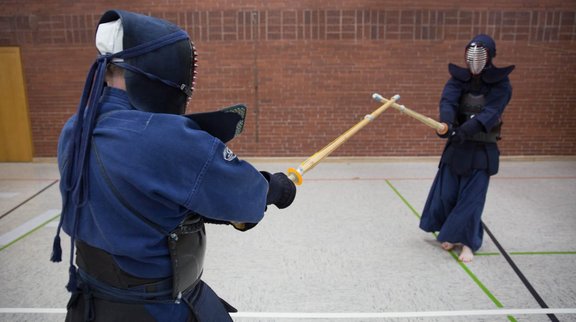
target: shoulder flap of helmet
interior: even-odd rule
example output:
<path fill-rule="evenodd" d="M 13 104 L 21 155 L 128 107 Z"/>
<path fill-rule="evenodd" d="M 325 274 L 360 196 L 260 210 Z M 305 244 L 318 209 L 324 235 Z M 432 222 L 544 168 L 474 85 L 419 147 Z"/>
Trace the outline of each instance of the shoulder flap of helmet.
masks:
<path fill-rule="evenodd" d="M 470 71 L 466 68 L 461 67 L 451 63 L 449 63 L 448 68 L 450 75 L 460 81 L 461 81 L 465 82 L 470 80 L 471 76 Z"/>
<path fill-rule="evenodd" d="M 493 67 L 484 71 L 482 75 L 482 79 L 485 83 L 492 84 L 498 83 L 508 76 L 514 69 L 516 65 L 512 65 L 505 67 L 501 68 Z"/>
<path fill-rule="evenodd" d="M 246 106 L 239 104 L 213 112 L 197 113 L 183 115 L 194 121 L 199 126 L 201 130 L 205 131 L 225 143 L 231 140 L 242 132 L 246 115 Z"/>

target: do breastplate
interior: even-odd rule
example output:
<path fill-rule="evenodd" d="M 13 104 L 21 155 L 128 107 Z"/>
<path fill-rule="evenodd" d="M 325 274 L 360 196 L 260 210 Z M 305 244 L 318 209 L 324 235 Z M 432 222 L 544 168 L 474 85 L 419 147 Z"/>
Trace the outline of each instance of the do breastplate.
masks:
<path fill-rule="evenodd" d="M 485 102 L 485 97 L 481 94 L 477 94 L 467 93 L 462 95 L 458 112 L 458 122 L 460 125 L 472 118 L 477 114 L 481 112 L 484 108 Z"/>
<path fill-rule="evenodd" d="M 193 213 L 183 221 L 175 230 L 171 231 L 168 237 L 168 243 L 173 271 L 173 295 L 177 300 L 184 294 L 193 289 L 199 281 L 203 271 L 203 266 L 206 247 L 206 236 L 203 218 Z"/>
<path fill-rule="evenodd" d="M 476 115 L 484 110 L 485 102 L 485 96 L 482 94 L 477 94 L 467 93 L 462 95 L 458 112 L 457 119 L 459 125 L 463 124 L 467 121 L 475 117 Z M 496 143 L 500 138 L 500 133 L 502 122 L 500 121 L 497 125 L 493 127 L 489 133 L 483 132 L 476 133 L 470 140 L 473 141 L 489 143 Z"/>

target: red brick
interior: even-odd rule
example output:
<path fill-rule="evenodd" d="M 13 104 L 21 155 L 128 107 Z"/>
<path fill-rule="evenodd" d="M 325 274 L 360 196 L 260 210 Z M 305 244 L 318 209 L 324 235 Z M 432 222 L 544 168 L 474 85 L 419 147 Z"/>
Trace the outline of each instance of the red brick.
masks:
<path fill-rule="evenodd" d="M 130 3 L 126 8 L 146 14 L 150 13 L 181 25 L 191 35 L 200 54 L 198 82 L 189 111 L 208 111 L 241 102 L 248 105 L 248 117 L 244 133 L 230 144 L 235 152 L 244 156 L 306 156 L 321 148 L 379 106 L 369 98 L 374 91 L 388 97 L 398 93 L 402 96 L 401 104 L 434 118 L 438 116 L 437 107 L 441 90 L 448 77 L 447 66 L 449 61 L 462 65 L 464 44 L 478 32 L 491 33 L 498 46 L 497 66 L 514 64 L 518 67 L 511 76 L 515 94 L 504 115 L 503 141 L 500 146 L 503 155 L 576 155 L 576 113 L 573 113 L 576 99 L 576 30 L 574 26 L 576 7 L 572 1 L 549 0 L 527 1 L 520 0 L 471 2 L 453 1 L 405 1 L 375 0 L 343 0 L 336 5 L 328 0 L 288 2 L 283 0 L 257 1 L 239 0 L 234 1 L 174 1 Z M 95 25 L 107 6 L 98 1 L 73 3 L 62 0 L 29 1 L 25 7 L 15 0 L 4 0 L 0 17 L 0 46 L 21 46 L 36 157 L 55 156 L 58 133 L 65 120 L 75 112 L 87 70 L 96 56 L 93 40 Z M 431 130 L 395 110 L 388 110 L 333 154 L 344 156 L 423 156 L 440 154 L 443 143 Z M 57 13 L 63 5 L 67 8 L 65 16 Z"/>

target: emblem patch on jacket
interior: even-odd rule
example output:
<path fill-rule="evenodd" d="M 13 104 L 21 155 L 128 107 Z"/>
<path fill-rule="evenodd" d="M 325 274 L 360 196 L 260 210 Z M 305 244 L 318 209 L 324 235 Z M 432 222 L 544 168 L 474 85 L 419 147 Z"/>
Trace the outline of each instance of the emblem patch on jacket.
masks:
<path fill-rule="evenodd" d="M 227 146 L 223 151 L 223 158 L 227 161 L 231 161 L 235 159 L 236 157 L 236 156 Z"/>

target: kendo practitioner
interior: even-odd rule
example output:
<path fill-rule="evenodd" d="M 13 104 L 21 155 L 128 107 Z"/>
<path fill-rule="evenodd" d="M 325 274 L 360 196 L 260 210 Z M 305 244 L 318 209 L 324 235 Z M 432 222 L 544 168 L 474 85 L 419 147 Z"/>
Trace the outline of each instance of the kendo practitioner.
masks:
<path fill-rule="evenodd" d="M 96 46 L 100 54 L 89 71 L 77 113 L 63 126 L 58 147 L 58 163 L 61 174 L 62 214 L 54 244 L 52 261 L 61 261 L 60 230 L 64 230 L 71 238 L 71 244 L 68 289 L 71 293 L 66 321 L 232 321 L 229 313 L 236 310 L 217 296 L 201 278 L 206 247 L 205 223 L 228 224 L 242 231 L 252 228 L 261 220 L 268 205 L 286 208 L 293 202 L 296 190 L 294 184 L 282 173 L 259 172 L 247 162 L 241 160 L 224 144 L 237 134 L 244 121 L 245 106 L 236 106 L 215 112 L 184 115 L 193 88 L 196 71 L 196 51 L 187 33 L 167 21 L 126 11 L 113 10 L 104 13 L 99 22 L 96 34 Z"/>
<path fill-rule="evenodd" d="M 494 41 L 489 35 L 481 34 L 474 37 L 465 47 L 465 57 L 467 69 L 450 63 L 448 69 L 451 77 L 446 83 L 441 96 L 439 109 L 441 121 L 447 124 L 449 129 L 444 135 L 439 136 L 448 139 L 439 164 L 439 169 L 429 193 L 420 222 L 420 228 L 427 232 L 438 232 L 437 239 L 445 250 L 451 250 L 456 246 L 462 248 L 458 259 L 463 262 L 472 262 L 473 254 L 482 246 L 483 232 L 481 217 L 485 202 L 490 177 L 498 172 L 500 153 L 496 142 L 500 139 L 502 122 L 501 117 L 512 96 L 512 89 L 508 75 L 512 72 L 514 66 L 499 68 L 493 65 L 493 60 L 496 55 L 496 46 Z"/>

